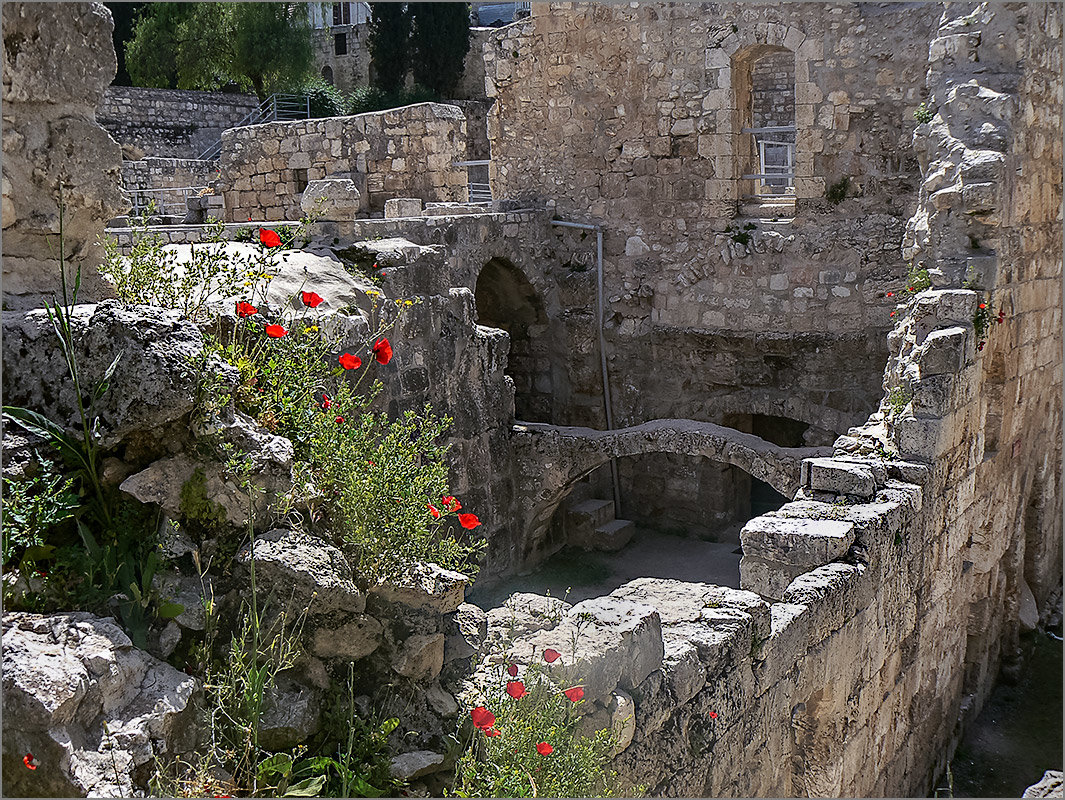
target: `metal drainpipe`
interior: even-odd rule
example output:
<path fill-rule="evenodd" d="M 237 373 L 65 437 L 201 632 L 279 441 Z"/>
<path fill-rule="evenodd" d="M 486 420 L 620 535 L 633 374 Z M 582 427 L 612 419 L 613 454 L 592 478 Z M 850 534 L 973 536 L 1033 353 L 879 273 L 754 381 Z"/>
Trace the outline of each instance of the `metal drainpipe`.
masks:
<path fill-rule="evenodd" d="M 557 220 L 551 220 L 552 225 L 595 231 L 597 239 L 597 330 L 606 423 L 606 430 L 614 430 L 611 398 L 603 330 L 604 306 L 603 273 L 603 235 L 601 226 Z M 619 478 L 616 458 L 610 460 L 615 518 L 621 519 Z"/>

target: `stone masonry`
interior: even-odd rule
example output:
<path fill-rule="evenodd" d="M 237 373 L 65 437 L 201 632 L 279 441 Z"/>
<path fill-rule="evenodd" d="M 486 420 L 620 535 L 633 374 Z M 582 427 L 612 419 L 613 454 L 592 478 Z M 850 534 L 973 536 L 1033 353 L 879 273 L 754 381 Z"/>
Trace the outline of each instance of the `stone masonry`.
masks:
<path fill-rule="evenodd" d="M 293 122 L 277 122 L 229 130 L 224 133 L 221 164 L 227 219 L 282 220 L 300 218 L 300 197 L 308 182 L 328 177 L 353 179 L 362 196 L 366 211 L 380 211 L 388 198 L 416 197 L 426 201 L 450 202 L 465 201 L 466 169 L 452 166 L 452 162 L 465 160 L 466 132 L 464 115 L 457 107 L 431 103 L 423 103 L 392 110 L 345 117 Z"/>
<path fill-rule="evenodd" d="M 96 108 L 96 119 L 121 145 L 135 148 L 150 157 L 196 159 L 209 148 L 218 143 L 223 131 L 236 125 L 259 106 L 259 102 L 254 95 L 131 87 L 109 86 Z"/>
<path fill-rule="evenodd" d="M 119 188 L 120 148 L 94 120 L 94 109 L 117 68 L 113 49 L 96 47 L 102 36 L 109 37 L 113 26 L 109 12 L 100 4 L 81 3 L 52 5 L 8 3 L 3 8 L 3 286 L 6 308 L 26 307 L 41 303 L 40 298 L 60 293 L 59 250 L 60 215 L 59 196 L 62 184 L 64 245 L 71 285 L 75 267 L 82 267 L 82 298 L 90 299 L 107 293 L 95 270 L 103 251 L 96 241 L 103 223 L 126 210 Z"/>

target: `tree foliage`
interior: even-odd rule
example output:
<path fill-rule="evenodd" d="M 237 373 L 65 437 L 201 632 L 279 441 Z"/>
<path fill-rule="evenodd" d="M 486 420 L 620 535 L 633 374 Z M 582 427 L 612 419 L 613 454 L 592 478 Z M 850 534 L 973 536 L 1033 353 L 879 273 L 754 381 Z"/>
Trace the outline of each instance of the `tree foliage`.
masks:
<path fill-rule="evenodd" d="M 469 49 L 469 6 L 463 3 L 437 2 L 422 2 L 409 4 L 412 19 L 411 44 L 411 60 L 415 82 L 430 89 L 440 98 L 450 97 L 464 71 L 464 62 Z"/>
<path fill-rule="evenodd" d="M 368 41 L 368 46 L 373 67 L 373 85 L 388 94 L 395 94 L 403 87 L 409 67 L 409 42 L 411 27 L 411 21 L 407 6 L 400 3 L 379 2 L 370 4 L 372 13 Z"/>
<path fill-rule="evenodd" d="M 252 89 L 262 101 L 271 92 L 284 90 L 300 84 L 310 72 L 313 62 L 310 26 L 305 3 L 152 3 L 136 25 L 133 38 L 126 44 L 126 62 L 131 78 L 137 85 L 189 89 L 213 89 L 233 83 L 244 89 Z"/>

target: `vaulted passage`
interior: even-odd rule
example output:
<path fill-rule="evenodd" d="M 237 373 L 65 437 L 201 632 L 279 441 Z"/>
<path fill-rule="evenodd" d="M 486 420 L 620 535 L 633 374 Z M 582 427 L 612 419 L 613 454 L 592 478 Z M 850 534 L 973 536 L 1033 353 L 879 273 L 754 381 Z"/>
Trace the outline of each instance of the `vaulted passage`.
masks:
<path fill-rule="evenodd" d="M 485 265 L 477 279 L 475 290 L 478 324 L 504 330 L 510 335 L 511 344 L 506 373 L 513 379 L 515 388 L 515 416 L 520 420 L 543 422 L 551 421 L 553 385 L 547 338 L 548 322 L 541 299 L 522 271 L 503 259 L 494 258 Z"/>

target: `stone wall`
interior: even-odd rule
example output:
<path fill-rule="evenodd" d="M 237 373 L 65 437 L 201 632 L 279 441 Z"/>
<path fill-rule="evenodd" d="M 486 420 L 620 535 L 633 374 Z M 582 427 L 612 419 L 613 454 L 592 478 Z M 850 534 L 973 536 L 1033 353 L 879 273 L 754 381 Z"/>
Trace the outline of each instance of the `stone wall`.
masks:
<path fill-rule="evenodd" d="M 331 71 L 333 85 L 345 93 L 369 85 L 370 64 L 371 60 L 367 44 L 369 24 L 351 24 L 317 28 L 312 31 L 316 72 L 324 79 L 326 67 Z M 342 55 L 335 55 L 335 38 L 338 34 L 346 37 L 346 53 Z"/>
<path fill-rule="evenodd" d="M 360 190 L 364 210 L 380 212 L 386 200 L 397 197 L 415 197 L 427 201 L 458 202 L 466 200 L 466 169 L 452 166 L 452 162 L 466 160 L 466 120 L 460 108 L 433 103 L 423 103 L 396 109 L 353 116 L 293 122 L 277 122 L 234 129 L 224 133 L 221 164 L 227 219 L 282 220 L 300 218 L 300 197 L 308 181 L 329 177 L 351 178 Z"/>
<path fill-rule="evenodd" d="M 134 147 L 145 155 L 168 158 L 197 159 L 205 151 L 218 143 L 222 131 L 238 124 L 259 105 L 259 101 L 251 95 L 135 87 L 109 86 L 96 107 L 96 119 L 121 145 Z"/>
<path fill-rule="evenodd" d="M 154 200 L 160 213 L 171 213 L 184 216 L 186 192 L 176 190 L 194 187 L 205 187 L 218 177 L 218 162 L 208 160 L 164 158 L 152 158 L 136 160 L 124 160 L 121 166 L 122 186 L 135 209 L 142 206 L 149 200 Z"/>
<path fill-rule="evenodd" d="M 751 95 L 754 127 L 786 126 L 795 124 L 795 55 L 785 49 L 768 53 L 755 61 L 751 68 Z"/>
<path fill-rule="evenodd" d="M 495 34 L 498 29 L 475 27 L 470 29 L 470 47 L 464 62 L 464 69 L 458 85 L 453 94 L 456 99 L 473 100 L 484 99 L 486 95 L 485 82 L 485 71 L 484 48 L 495 46 Z"/>
<path fill-rule="evenodd" d="M 59 188 L 62 183 L 64 248 L 72 282 L 74 266 L 82 267 L 82 298 L 97 298 L 107 292 L 95 269 L 103 253 L 96 240 L 105 222 L 123 212 L 126 206 L 119 191 L 120 148 L 94 120 L 93 111 L 116 70 L 115 55 L 109 43 L 114 22 L 103 4 L 77 3 L 67 4 L 5 3 L 3 12 L 3 284 L 5 308 L 12 309 L 40 303 L 41 297 L 60 293 L 59 252 L 60 215 Z"/>

